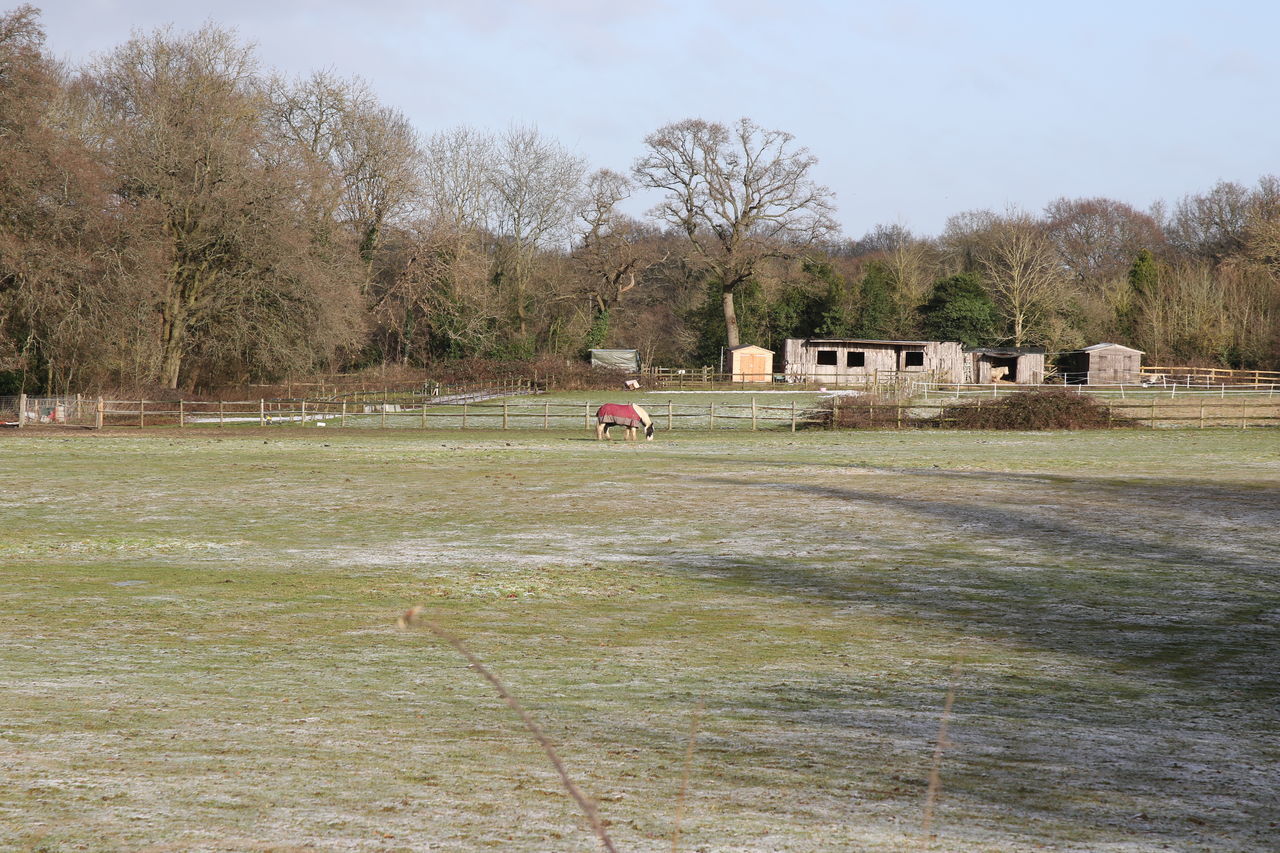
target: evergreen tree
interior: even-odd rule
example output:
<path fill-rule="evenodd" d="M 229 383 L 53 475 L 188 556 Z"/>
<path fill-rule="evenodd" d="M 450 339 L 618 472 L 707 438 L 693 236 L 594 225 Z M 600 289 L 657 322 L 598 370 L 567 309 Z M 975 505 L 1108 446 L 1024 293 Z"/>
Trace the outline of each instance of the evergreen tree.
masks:
<path fill-rule="evenodd" d="M 1138 332 L 1137 328 L 1143 304 L 1151 301 L 1157 297 L 1159 282 L 1159 267 L 1152 253 L 1143 248 L 1138 253 L 1127 274 L 1129 288 L 1117 311 L 1118 326 L 1128 340 L 1133 340 Z"/>
<path fill-rule="evenodd" d="M 854 330 L 854 337 L 881 339 L 891 336 L 893 320 L 896 312 L 896 297 L 894 281 L 890 272 L 882 262 L 872 261 L 868 266 L 861 283 L 861 296 L 858 320 Z"/>
<path fill-rule="evenodd" d="M 941 280 L 936 283 L 929 299 L 921 309 L 922 321 L 925 332 L 935 339 L 959 341 L 967 346 L 979 346 L 991 344 L 997 340 L 999 326 L 997 309 L 978 275 L 974 273 L 964 273 Z"/>

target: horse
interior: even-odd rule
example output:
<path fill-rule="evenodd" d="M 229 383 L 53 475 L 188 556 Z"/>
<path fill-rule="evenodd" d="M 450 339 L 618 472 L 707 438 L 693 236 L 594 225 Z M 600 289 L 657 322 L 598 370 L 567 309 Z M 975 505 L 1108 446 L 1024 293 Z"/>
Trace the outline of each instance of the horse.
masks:
<path fill-rule="evenodd" d="M 596 411 L 597 424 L 596 431 L 598 440 L 607 440 L 610 426 L 624 426 L 626 440 L 637 440 L 637 427 L 643 427 L 647 441 L 652 441 L 654 434 L 652 418 L 641 406 L 632 404 L 605 404 Z"/>

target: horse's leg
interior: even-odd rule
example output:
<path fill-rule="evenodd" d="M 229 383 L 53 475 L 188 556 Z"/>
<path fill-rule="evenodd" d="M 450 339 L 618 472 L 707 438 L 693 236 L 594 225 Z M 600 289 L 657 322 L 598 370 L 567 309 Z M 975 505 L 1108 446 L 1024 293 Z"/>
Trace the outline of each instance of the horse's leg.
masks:
<path fill-rule="evenodd" d="M 602 422 L 598 422 L 596 428 L 597 440 L 605 440 L 607 436 L 607 425 Z"/>

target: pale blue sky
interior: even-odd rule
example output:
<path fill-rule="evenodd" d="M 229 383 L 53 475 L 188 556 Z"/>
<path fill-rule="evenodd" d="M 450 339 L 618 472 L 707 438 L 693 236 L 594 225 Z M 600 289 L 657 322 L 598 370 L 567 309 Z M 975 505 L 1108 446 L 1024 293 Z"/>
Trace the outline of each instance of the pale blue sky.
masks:
<path fill-rule="evenodd" d="M 817 179 L 835 190 L 845 234 L 856 238 L 878 223 L 901 223 L 921 235 L 938 234 L 950 214 L 1016 205 L 1035 212 L 1057 197 L 1107 196 L 1141 207 L 1207 190 L 1220 179 L 1252 184 L 1264 174 L 1280 174 L 1280 4 L 1271 0 L 1020 2 L 990 0 L 895 2 L 671 0 L 257 0 L 33 0 L 42 10 L 50 51 L 75 63 L 118 46 L 134 31 L 171 24 L 186 31 L 212 19 L 257 44 L 263 65 L 296 75 L 323 68 L 366 79 L 385 103 L 403 111 L 424 134 L 463 124 L 497 132 L 512 123 L 533 124 L 596 166 L 628 171 L 650 131 L 688 116 L 728 122 L 745 115 L 764 126 L 786 130 L 818 157 Z"/>

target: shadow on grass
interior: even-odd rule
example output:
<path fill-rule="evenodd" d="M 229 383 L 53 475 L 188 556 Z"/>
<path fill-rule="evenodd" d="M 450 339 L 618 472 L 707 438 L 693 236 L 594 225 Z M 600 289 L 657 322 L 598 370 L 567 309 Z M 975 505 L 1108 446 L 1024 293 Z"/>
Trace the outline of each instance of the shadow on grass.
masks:
<path fill-rule="evenodd" d="M 854 611 L 864 608 L 939 630 L 939 636 L 996 638 L 1087 662 L 1084 672 L 1011 680 L 976 674 L 961 688 L 954 728 L 958 737 L 977 737 L 979 750 L 951 767 L 950 790 L 976 807 L 1012 807 L 1076 825 L 1096 838 L 1141 837 L 1142 843 L 1261 851 L 1280 814 L 1272 793 L 1280 784 L 1280 717 L 1274 699 L 1280 692 L 1280 550 L 1266 531 L 1280 529 L 1280 490 L 1052 476 L 894 469 L 909 478 L 892 484 L 897 493 L 730 476 L 695 477 L 727 495 L 762 490 L 779 493 L 778 506 L 802 516 L 806 498 L 848 503 L 893 525 L 895 518 L 924 519 L 939 537 L 868 569 L 779 556 L 723 556 L 718 565 L 700 549 L 664 555 L 675 570 L 695 569 L 753 589 L 826 600 Z M 754 713 L 774 719 L 779 729 L 806 725 L 838 732 L 854 726 L 892 738 L 907 716 L 868 709 L 867 686 L 832 675 L 824 684 L 767 686 L 750 701 Z M 1144 512 L 1106 524 L 1104 506 L 1046 517 L 1040 509 L 951 490 L 945 498 L 922 497 L 938 481 L 991 483 L 1017 500 L 1021 490 L 1039 482 L 1080 499 L 1105 488 L 1109 505 L 1164 509 L 1165 516 L 1202 532 L 1222 526 L 1221 536 L 1185 536 L 1178 530 L 1131 529 Z M 786 766 L 790 758 L 773 747 L 753 745 L 761 761 Z M 919 707 L 923 697 L 908 691 L 886 703 L 889 709 Z M 926 722 L 895 734 L 927 743 Z M 955 536 L 970 538 L 969 549 L 953 550 Z M 1229 526 L 1249 523 L 1248 534 L 1232 536 Z M 1000 546 L 994 557 L 981 546 Z"/>
<path fill-rule="evenodd" d="M 756 581 L 798 588 L 837 600 L 868 601 L 892 608 L 908 607 L 924 618 L 951 619 L 1018 634 L 1027 640 L 1116 660 L 1149 663 L 1167 677 L 1202 678 L 1233 657 L 1254 658 L 1262 652 L 1280 652 L 1280 629 L 1267 615 L 1280 606 L 1280 547 L 1271 544 L 1268 552 L 1245 556 L 1216 548 L 1209 542 L 1169 541 L 1168 531 L 1160 531 L 1161 541 L 1061 518 L 1045 518 L 1041 511 L 1009 505 L 903 496 L 871 490 L 721 477 L 700 478 L 737 490 L 756 488 L 853 503 L 882 512 L 887 525 L 898 512 L 926 518 L 941 528 L 1004 546 L 1025 563 L 1040 563 L 1039 571 L 983 565 L 975 552 L 940 560 L 938 542 L 921 542 L 918 555 L 902 555 L 912 575 L 891 581 L 895 592 L 886 596 L 867 591 L 855 575 L 828 576 L 802 566 L 766 570 Z M 1280 493 L 1239 495 L 1216 487 L 1205 491 L 1213 497 L 1177 509 L 1200 514 L 1197 523 L 1212 526 L 1215 516 L 1238 524 L 1240 516 L 1273 520 L 1271 529 L 1280 529 Z M 1167 506 L 1174 494 L 1144 494 L 1142 485 L 1120 490 L 1125 502 Z M 1280 688 L 1274 668 L 1266 666 L 1241 677 L 1262 691 Z M 928 479 L 937 473 L 912 471 L 911 475 Z M 973 592 L 992 594 L 975 604 Z M 753 575 L 746 565 L 735 574 Z M 1226 544 L 1237 543 L 1224 533 Z"/>

